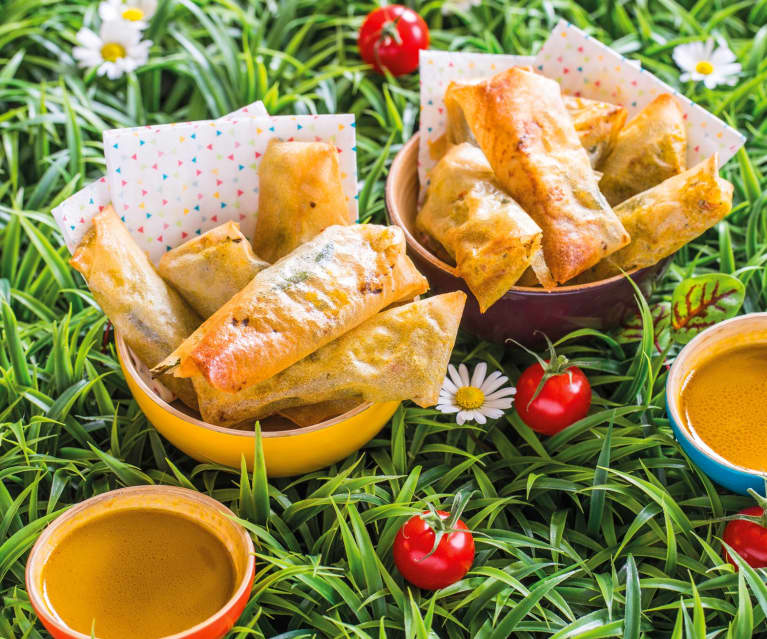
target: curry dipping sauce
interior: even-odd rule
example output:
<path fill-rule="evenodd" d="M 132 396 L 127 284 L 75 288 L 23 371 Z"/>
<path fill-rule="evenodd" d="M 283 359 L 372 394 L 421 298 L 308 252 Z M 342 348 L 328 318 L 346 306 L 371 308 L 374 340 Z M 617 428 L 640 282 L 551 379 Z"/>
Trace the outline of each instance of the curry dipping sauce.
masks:
<path fill-rule="evenodd" d="M 233 594 L 235 586 L 235 568 L 223 543 L 204 527 L 183 516 L 155 510 L 137 508 L 107 514 L 98 517 L 71 531 L 53 551 L 43 569 L 43 589 L 48 605 L 64 623 L 74 630 L 103 639 L 156 639 L 183 631 L 201 622 L 219 611 Z"/>
<path fill-rule="evenodd" d="M 711 449 L 730 462 L 739 466 L 758 471 L 767 471 L 767 343 L 758 343 L 746 346 L 740 346 L 720 353 L 705 361 L 687 375 L 681 394 L 681 407 L 683 418 L 689 430 L 699 436 Z"/>

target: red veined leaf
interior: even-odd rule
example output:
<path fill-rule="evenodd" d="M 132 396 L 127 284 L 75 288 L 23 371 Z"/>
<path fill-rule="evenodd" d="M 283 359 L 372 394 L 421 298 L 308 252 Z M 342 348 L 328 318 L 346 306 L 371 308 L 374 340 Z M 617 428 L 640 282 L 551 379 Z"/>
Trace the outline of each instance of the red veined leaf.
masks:
<path fill-rule="evenodd" d="M 660 354 L 668 345 L 671 338 L 670 330 L 671 324 L 671 303 L 667 301 L 662 301 L 655 304 L 650 307 L 654 328 L 654 344 L 656 349 Z M 642 321 L 639 313 L 634 313 L 624 318 L 616 332 L 616 338 L 619 343 L 628 343 L 641 341 L 642 337 Z"/>
<path fill-rule="evenodd" d="M 745 295 L 745 287 L 739 279 L 728 274 L 714 273 L 683 280 L 673 291 L 671 320 L 675 341 L 682 343 L 687 343 L 703 330 L 721 321 L 735 316 L 742 305 Z"/>

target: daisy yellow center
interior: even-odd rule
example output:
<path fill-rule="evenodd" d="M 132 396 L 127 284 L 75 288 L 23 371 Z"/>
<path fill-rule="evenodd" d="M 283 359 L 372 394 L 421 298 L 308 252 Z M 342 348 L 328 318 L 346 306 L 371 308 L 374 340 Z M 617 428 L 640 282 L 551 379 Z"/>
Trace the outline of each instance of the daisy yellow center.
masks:
<path fill-rule="evenodd" d="M 141 9 L 134 7 L 130 7 L 123 11 L 122 15 L 123 19 L 130 21 L 141 21 L 144 17 L 144 13 Z"/>
<path fill-rule="evenodd" d="M 695 71 L 703 75 L 709 75 L 714 72 L 714 66 L 709 62 L 704 60 L 700 61 L 696 64 Z"/>
<path fill-rule="evenodd" d="M 476 409 L 482 406 L 485 399 L 485 395 L 479 388 L 471 386 L 463 386 L 458 389 L 455 396 L 455 402 L 461 409 L 468 410 Z"/>
<path fill-rule="evenodd" d="M 104 44 L 101 49 L 101 55 L 104 60 L 112 62 L 125 57 L 126 51 L 122 45 L 113 42 Z"/>

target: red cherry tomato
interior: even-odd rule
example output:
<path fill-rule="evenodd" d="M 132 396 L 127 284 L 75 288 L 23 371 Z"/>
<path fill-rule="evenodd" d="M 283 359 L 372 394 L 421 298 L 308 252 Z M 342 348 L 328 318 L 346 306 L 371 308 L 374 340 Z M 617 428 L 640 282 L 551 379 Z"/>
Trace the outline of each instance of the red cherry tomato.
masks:
<path fill-rule="evenodd" d="M 426 558 L 433 547 L 435 539 L 435 532 L 428 522 L 416 515 L 412 517 L 400 528 L 394 542 L 393 551 L 394 562 L 401 574 L 412 584 L 425 590 L 434 590 L 446 587 L 460 580 L 472 566 L 475 553 L 474 541 L 471 533 L 459 518 L 454 528 L 467 532 L 445 532 L 435 552 Z M 451 515 L 444 511 L 436 511 L 443 521 Z"/>
<path fill-rule="evenodd" d="M 536 397 L 535 393 L 542 378 L 546 372 L 540 363 L 535 363 L 526 369 L 519 378 L 516 387 L 515 407 L 522 421 L 535 431 L 547 435 L 553 435 L 586 416 L 590 407 L 591 399 L 591 388 L 588 380 L 582 371 L 576 365 L 565 368 L 561 373 L 553 375 L 546 380 Z"/>
<path fill-rule="evenodd" d="M 767 528 L 751 521 L 738 519 L 728 522 L 723 535 L 723 540 L 731 547 L 753 568 L 762 568 L 767 567 Z M 762 517 L 764 510 L 759 506 L 753 506 L 740 511 L 740 514 L 756 517 Z M 724 558 L 737 568 L 736 564 L 725 549 Z"/>
<path fill-rule="evenodd" d="M 358 37 L 358 45 L 362 59 L 373 66 L 379 73 L 383 73 L 383 68 L 388 69 L 393 75 L 398 76 L 412 72 L 418 67 L 419 57 L 419 50 L 429 48 L 429 33 L 428 26 L 418 13 L 409 8 L 397 4 L 381 7 L 369 13 L 362 25 Z"/>

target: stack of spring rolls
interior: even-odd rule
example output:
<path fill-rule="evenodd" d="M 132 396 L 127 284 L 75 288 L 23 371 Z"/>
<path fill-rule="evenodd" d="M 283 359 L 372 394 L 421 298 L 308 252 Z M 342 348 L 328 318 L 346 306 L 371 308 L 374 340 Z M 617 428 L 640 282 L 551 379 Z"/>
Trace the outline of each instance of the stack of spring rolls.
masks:
<path fill-rule="evenodd" d="M 515 284 L 551 288 L 561 284 L 589 282 L 657 263 L 725 217 L 732 208 L 732 185 L 719 177 L 716 154 L 690 169 L 686 166 L 687 132 L 683 114 L 671 94 L 661 94 L 626 124 L 627 110 L 617 105 L 563 95 L 558 83 L 523 67 L 514 67 L 483 81 L 449 84 L 445 94 L 447 121 L 445 144 L 434 147 L 447 150 L 432 171 L 424 205 L 416 217 L 416 226 L 426 244 L 453 261 L 484 312 Z"/>
<path fill-rule="evenodd" d="M 85 277 L 91 292 L 130 348 L 159 381 L 210 424 L 252 427 L 254 420 L 278 414 L 301 426 L 317 423 L 366 402 L 411 400 L 424 407 L 436 403 L 456 336 L 466 296 L 458 292 L 412 301 L 429 287 L 405 253 L 404 235 L 398 228 L 349 222 L 335 149 L 325 143 L 271 142 L 259 167 L 260 201 L 253 246 L 232 221 L 188 241 L 165 254 L 155 269 L 110 206 L 98 214 L 70 262 Z"/>

